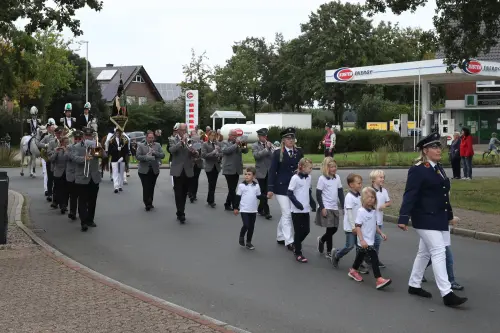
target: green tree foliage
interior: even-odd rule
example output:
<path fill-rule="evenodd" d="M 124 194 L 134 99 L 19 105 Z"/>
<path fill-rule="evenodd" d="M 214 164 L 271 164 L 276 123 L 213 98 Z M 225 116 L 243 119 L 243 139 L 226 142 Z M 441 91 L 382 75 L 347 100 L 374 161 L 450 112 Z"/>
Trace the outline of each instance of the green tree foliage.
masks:
<path fill-rule="evenodd" d="M 173 126 L 178 122 L 183 122 L 185 118 L 184 104 L 180 102 L 170 102 L 168 103 L 160 102 L 155 104 L 147 104 L 141 105 L 135 104 L 128 107 L 129 120 L 126 129 L 128 131 L 141 131 L 162 129 L 164 135 L 169 135 L 172 131 Z"/>
<path fill-rule="evenodd" d="M 87 6 L 92 9 L 98 11 L 102 10 L 102 1 L 94 0 L 34 0 L 3 0 L 1 4 L 0 17 L 0 36 L 5 36 L 16 30 L 14 23 L 21 18 L 29 20 L 24 29 L 28 34 L 32 34 L 40 30 L 45 30 L 51 27 L 56 27 L 57 31 L 62 31 L 64 27 L 68 27 L 72 31 L 74 35 L 78 36 L 82 34 L 80 27 L 80 21 L 74 18 L 76 10 L 81 9 Z"/>
<path fill-rule="evenodd" d="M 357 116 L 356 127 L 360 129 L 366 129 L 366 122 L 387 122 L 399 118 L 399 114 L 408 114 L 408 119 L 413 121 L 413 107 L 407 104 L 400 104 L 383 99 L 381 96 L 364 94 L 356 106 Z"/>
<path fill-rule="evenodd" d="M 463 65 L 464 60 L 470 59 L 476 57 L 481 53 L 488 53 L 492 46 L 497 45 L 500 37 L 500 4 L 498 1 L 486 0 L 436 0 L 437 9 L 433 20 L 438 36 L 439 43 L 443 49 L 449 69 L 453 68 L 456 64 Z M 372 13 L 379 12 L 384 12 L 388 9 L 392 10 L 395 14 L 400 14 L 407 11 L 413 12 L 420 7 L 427 4 L 429 0 L 367 0 L 366 2 L 368 7 Z"/>

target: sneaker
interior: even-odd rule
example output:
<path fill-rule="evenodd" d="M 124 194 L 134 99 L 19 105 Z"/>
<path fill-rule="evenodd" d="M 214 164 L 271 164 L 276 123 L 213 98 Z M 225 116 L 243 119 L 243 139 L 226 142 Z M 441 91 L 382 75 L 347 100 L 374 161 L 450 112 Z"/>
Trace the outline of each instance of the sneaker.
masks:
<path fill-rule="evenodd" d="M 332 251 L 327 251 L 325 254 L 325 258 L 329 260 L 331 260 L 332 256 Z"/>
<path fill-rule="evenodd" d="M 324 253 L 324 244 L 322 240 L 320 239 L 323 237 L 319 236 L 318 235 L 317 242 L 317 249 L 320 254 Z"/>
<path fill-rule="evenodd" d="M 349 271 L 348 276 L 358 282 L 362 282 L 363 280 L 363 279 L 359 273 L 359 272 L 352 268 L 350 268 Z"/>
<path fill-rule="evenodd" d="M 332 265 L 336 268 L 338 268 L 339 259 L 336 254 L 336 250 L 334 247 L 331 252 L 331 261 Z"/>
<path fill-rule="evenodd" d="M 458 283 L 454 282 L 451 283 L 451 288 L 452 290 L 456 290 L 460 291 L 464 289 L 464 287 Z"/>
<path fill-rule="evenodd" d="M 245 245 L 244 238 L 240 237 L 239 240 L 239 245 L 243 247 L 245 247 Z"/>
<path fill-rule="evenodd" d="M 376 289 L 382 289 L 387 286 L 391 284 L 391 279 L 385 279 L 382 277 L 378 277 L 376 281 Z"/>
<path fill-rule="evenodd" d="M 307 258 L 306 258 L 302 255 L 296 255 L 296 261 L 300 263 L 306 263 L 308 262 Z"/>
<path fill-rule="evenodd" d="M 380 260 L 379 263 L 379 268 L 386 268 L 386 267 Z"/>
<path fill-rule="evenodd" d="M 358 269 L 358 272 L 361 274 L 369 274 L 369 272 L 367 268 L 366 268 L 362 263 Z"/>
<path fill-rule="evenodd" d="M 249 242 L 247 242 L 246 247 L 248 250 L 255 250 L 255 247 Z"/>

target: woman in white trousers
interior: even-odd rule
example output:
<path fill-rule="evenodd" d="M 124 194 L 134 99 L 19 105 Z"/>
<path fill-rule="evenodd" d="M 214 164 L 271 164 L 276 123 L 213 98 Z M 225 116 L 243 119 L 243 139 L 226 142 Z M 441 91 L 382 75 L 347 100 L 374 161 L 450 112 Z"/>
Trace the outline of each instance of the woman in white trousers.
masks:
<path fill-rule="evenodd" d="M 431 258 L 436 282 L 445 306 L 456 307 L 466 302 L 467 298 L 458 296 L 452 291 L 447 272 L 445 248 L 449 241 L 449 225 L 455 221 L 449 197 L 450 181 L 440 163 L 441 157 L 441 151 L 440 134 L 433 133 L 420 141 L 417 145 L 421 155 L 416 164 L 409 169 L 403 201 L 401 206 L 398 227 L 406 231 L 411 217 L 413 227 L 420 238 L 419 247 L 413 266 L 409 282 L 408 293 L 426 298 L 431 298 L 432 294 L 421 288 L 422 279 L 426 268 Z"/>

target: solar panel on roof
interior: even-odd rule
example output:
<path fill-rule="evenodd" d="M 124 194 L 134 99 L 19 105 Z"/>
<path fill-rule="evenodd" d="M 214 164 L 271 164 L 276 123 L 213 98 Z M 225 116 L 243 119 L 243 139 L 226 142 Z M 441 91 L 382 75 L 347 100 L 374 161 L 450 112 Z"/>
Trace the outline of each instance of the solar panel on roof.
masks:
<path fill-rule="evenodd" d="M 110 80 L 113 78 L 117 71 L 118 70 L 114 69 L 112 70 L 105 70 L 101 71 L 101 72 L 96 79 L 99 81 L 105 81 Z"/>

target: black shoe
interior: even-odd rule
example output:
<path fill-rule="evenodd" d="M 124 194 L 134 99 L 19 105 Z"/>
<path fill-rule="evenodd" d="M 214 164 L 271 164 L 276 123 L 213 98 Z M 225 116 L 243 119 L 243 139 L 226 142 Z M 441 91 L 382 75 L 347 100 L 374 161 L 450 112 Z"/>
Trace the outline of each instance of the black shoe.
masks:
<path fill-rule="evenodd" d="M 464 289 L 464 287 L 458 283 L 454 282 L 452 282 L 451 285 L 451 289 L 454 290 L 460 291 Z"/>
<path fill-rule="evenodd" d="M 317 241 L 317 249 L 320 254 L 323 254 L 324 252 L 324 242 L 322 240 L 322 236 L 318 236 Z"/>
<path fill-rule="evenodd" d="M 422 281 L 423 282 L 427 282 L 427 278 L 426 280 L 425 276 L 423 276 Z"/>
<path fill-rule="evenodd" d="M 184 215 L 180 215 L 182 216 L 178 216 L 177 219 L 181 224 L 185 224 L 186 219 Z"/>
<path fill-rule="evenodd" d="M 408 291 L 409 294 L 418 296 L 426 298 L 432 298 L 432 294 L 421 288 L 417 288 L 409 286 Z"/>
<path fill-rule="evenodd" d="M 124 190 L 121 188 L 119 188 L 119 191 L 122 192 Z"/>
<path fill-rule="evenodd" d="M 266 214 L 262 211 L 258 211 L 258 215 L 261 216 L 265 216 Z"/>
<path fill-rule="evenodd" d="M 245 238 L 241 237 L 239 239 L 239 245 L 243 247 L 245 247 L 245 244 L 244 239 Z"/>
<path fill-rule="evenodd" d="M 246 247 L 248 250 L 255 250 L 255 247 L 249 242 L 247 242 Z"/>
<path fill-rule="evenodd" d="M 97 227 L 97 224 L 96 226 L 95 221 L 94 223 L 93 221 L 89 223 L 88 226 L 91 227 Z"/>
<path fill-rule="evenodd" d="M 65 208 L 61 208 L 61 210 L 60 210 L 62 215 L 64 215 L 67 211 L 67 209 Z"/>
<path fill-rule="evenodd" d="M 224 204 L 224 209 L 227 211 L 233 211 L 232 207 L 230 206 L 232 205 Z"/>
<path fill-rule="evenodd" d="M 271 220 L 272 219 L 272 215 L 268 214 L 266 214 L 265 217 L 267 220 Z"/>
<path fill-rule="evenodd" d="M 288 246 L 287 244 L 287 249 L 290 251 L 294 252 L 295 248 L 294 248 L 293 244 L 289 244 Z"/>
<path fill-rule="evenodd" d="M 52 196 L 50 195 L 49 194 L 46 198 L 47 201 L 50 202 L 52 201 Z"/>
<path fill-rule="evenodd" d="M 145 208 L 146 211 L 150 211 L 151 210 L 151 206 L 147 205 Z"/>
<path fill-rule="evenodd" d="M 114 193 L 118 193 L 118 189 L 116 189 L 115 188 Z"/>
<path fill-rule="evenodd" d="M 68 218 L 70 218 L 72 220 L 76 220 L 76 214 L 70 213 L 68 214 Z"/>
<path fill-rule="evenodd" d="M 150 208 L 153 209 L 156 207 L 152 204 L 150 204 Z"/>
<path fill-rule="evenodd" d="M 196 198 L 191 197 L 190 200 L 191 203 L 194 203 L 195 199 Z"/>
<path fill-rule="evenodd" d="M 465 297 L 460 297 L 455 294 L 456 293 L 451 292 L 449 293 L 443 297 L 443 301 L 446 306 L 451 307 L 456 307 L 464 303 L 469 299 Z"/>
<path fill-rule="evenodd" d="M 84 224 L 82 225 L 81 226 L 81 230 L 82 232 L 86 232 L 88 230 L 88 226 Z"/>
<path fill-rule="evenodd" d="M 50 206 L 51 208 L 56 209 L 58 208 L 57 204 L 53 202 Z"/>
<path fill-rule="evenodd" d="M 285 245 L 285 241 L 283 241 L 277 240 L 277 244 L 281 245 Z"/>
<path fill-rule="evenodd" d="M 215 208 L 216 206 L 216 204 L 214 203 L 208 203 L 208 204 L 211 208 Z"/>
<path fill-rule="evenodd" d="M 380 260 L 379 263 L 379 268 L 386 268 L 386 267 Z"/>
<path fill-rule="evenodd" d="M 48 191 L 45 191 L 44 193 L 47 198 L 48 195 Z"/>

